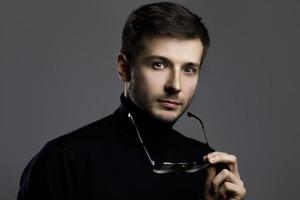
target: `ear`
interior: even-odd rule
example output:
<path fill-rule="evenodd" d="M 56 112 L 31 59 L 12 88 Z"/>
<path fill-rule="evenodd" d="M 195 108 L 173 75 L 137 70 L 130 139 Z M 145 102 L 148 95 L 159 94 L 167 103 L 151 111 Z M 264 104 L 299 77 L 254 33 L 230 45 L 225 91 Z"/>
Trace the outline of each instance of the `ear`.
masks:
<path fill-rule="evenodd" d="M 119 78 L 124 82 L 129 82 L 130 80 L 130 67 L 129 67 L 127 59 L 125 55 L 121 53 L 119 53 L 117 57 L 117 70 Z"/>

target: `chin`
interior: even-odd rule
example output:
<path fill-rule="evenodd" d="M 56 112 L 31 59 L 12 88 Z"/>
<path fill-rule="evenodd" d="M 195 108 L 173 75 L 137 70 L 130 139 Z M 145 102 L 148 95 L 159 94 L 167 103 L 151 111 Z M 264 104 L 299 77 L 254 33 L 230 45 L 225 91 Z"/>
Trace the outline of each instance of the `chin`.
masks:
<path fill-rule="evenodd" d="M 177 113 L 163 113 L 166 112 L 170 112 L 168 111 L 162 111 L 164 112 L 157 113 L 153 113 L 153 116 L 157 119 L 164 122 L 169 123 L 175 123 L 179 117 L 181 115 Z"/>

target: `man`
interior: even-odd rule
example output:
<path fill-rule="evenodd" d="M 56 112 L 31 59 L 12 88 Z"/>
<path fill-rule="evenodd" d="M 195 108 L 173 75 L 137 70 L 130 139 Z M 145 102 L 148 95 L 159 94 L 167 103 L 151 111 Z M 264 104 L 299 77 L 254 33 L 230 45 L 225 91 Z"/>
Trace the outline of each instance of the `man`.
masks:
<path fill-rule="evenodd" d="M 129 16 L 123 30 L 122 47 L 117 59 L 117 66 L 119 77 L 125 84 L 125 89 L 121 97 L 121 105 L 113 114 L 73 132 L 50 141 L 45 146 L 31 161 L 22 175 L 18 199 L 54 199 L 150 199 L 231 199 L 240 200 L 245 196 L 245 189 L 239 175 L 236 156 L 225 153 L 214 152 L 208 145 L 186 137 L 174 130 L 172 126 L 188 107 L 196 90 L 201 65 L 209 44 L 209 39 L 207 31 L 200 18 L 182 6 L 174 3 L 155 3 L 140 7 Z"/>

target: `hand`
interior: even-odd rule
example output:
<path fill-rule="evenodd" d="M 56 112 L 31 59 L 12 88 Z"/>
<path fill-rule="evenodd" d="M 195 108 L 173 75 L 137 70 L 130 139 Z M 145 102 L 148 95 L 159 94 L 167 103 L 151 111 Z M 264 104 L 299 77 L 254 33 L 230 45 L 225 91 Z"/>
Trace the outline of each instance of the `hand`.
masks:
<path fill-rule="evenodd" d="M 203 159 L 211 164 L 207 169 L 207 175 L 205 193 L 205 200 L 217 200 L 221 199 L 228 200 L 242 200 L 246 194 L 246 190 L 243 182 L 240 178 L 236 156 L 232 155 L 222 152 L 213 152 L 206 155 Z M 218 172 L 218 165 L 225 167 L 225 168 Z"/>

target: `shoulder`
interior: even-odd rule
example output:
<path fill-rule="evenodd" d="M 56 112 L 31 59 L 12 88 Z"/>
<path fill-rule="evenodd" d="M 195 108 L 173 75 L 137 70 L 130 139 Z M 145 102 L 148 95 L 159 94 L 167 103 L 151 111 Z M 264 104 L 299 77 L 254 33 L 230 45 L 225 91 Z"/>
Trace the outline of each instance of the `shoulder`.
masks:
<path fill-rule="evenodd" d="M 47 149 L 57 149 L 64 150 L 80 148 L 86 148 L 93 145 L 99 144 L 99 141 L 102 142 L 104 137 L 108 137 L 110 135 L 111 129 L 109 124 L 111 116 L 112 115 L 109 115 L 105 117 L 77 129 L 66 134 L 60 136 L 51 140 L 51 141 L 47 142 L 44 148 Z"/>
<path fill-rule="evenodd" d="M 26 167 L 22 176 L 23 177 L 36 174 L 36 177 L 42 177 L 41 174 L 51 174 L 65 168 L 72 168 L 71 166 L 79 165 L 87 163 L 90 154 L 97 152 L 101 152 L 101 150 L 95 150 L 95 148 L 104 148 L 101 144 L 107 142 L 108 140 L 104 140 L 103 137 L 109 137 L 109 121 L 110 115 L 80 128 L 71 132 L 53 139 L 45 144 L 42 148 L 31 160 Z"/>
<path fill-rule="evenodd" d="M 76 163 L 82 164 L 87 163 L 92 155 L 103 152 L 106 152 L 102 150 L 107 148 L 111 144 L 114 136 L 113 135 L 109 123 L 110 119 L 110 115 L 103 118 L 93 122 L 80 128 L 66 134 L 62 135 L 47 142 L 36 155 L 32 158 L 27 167 L 28 168 L 34 167 L 35 168 L 44 168 L 54 166 L 58 166 L 62 164 L 66 164 L 70 165 Z"/>

